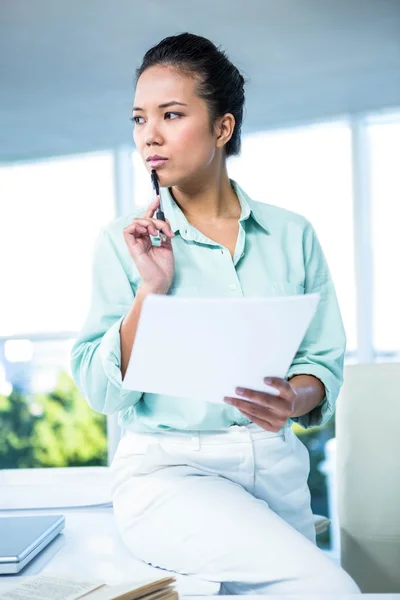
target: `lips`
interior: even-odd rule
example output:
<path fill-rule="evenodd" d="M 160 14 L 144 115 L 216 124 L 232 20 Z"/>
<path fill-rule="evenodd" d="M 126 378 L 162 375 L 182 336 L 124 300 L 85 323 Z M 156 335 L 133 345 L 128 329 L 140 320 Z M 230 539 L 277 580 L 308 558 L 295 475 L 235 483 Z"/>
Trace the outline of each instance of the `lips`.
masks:
<path fill-rule="evenodd" d="M 158 155 L 153 155 L 149 157 L 148 156 L 147 161 L 164 160 L 168 160 L 167 157 L 162 156 Z"/>
<path fill-rule="evenodd" d="M 155 155 L 148 158 L 147 157 L 147 161 L 152 168 L 158 168 L 164 165 L 165 165 L 168 160 L 166 157 L 164 157 L 157 155 Z"/>

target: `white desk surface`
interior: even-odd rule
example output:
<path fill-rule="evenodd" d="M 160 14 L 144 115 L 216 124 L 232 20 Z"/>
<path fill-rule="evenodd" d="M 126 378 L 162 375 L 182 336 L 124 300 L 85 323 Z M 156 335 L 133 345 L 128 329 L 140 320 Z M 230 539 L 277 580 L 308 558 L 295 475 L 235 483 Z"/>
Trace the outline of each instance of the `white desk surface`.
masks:
<path fill-rule="evenodd" d="M 92 509 L 46 510 L 46 514 L 64 514 L 66 519 L 64 533 L 60 535 L 23 570 L 20 575 L 0 576 L 0 593 L 4 592 L 22 576 L 28 576 L 40 573 L 44 574 L 57 573 L 88 579 L 99 579 L 110 583 L 143 579 L 149 577 L 162 577 L 170 575 L 168 571 L 152 567 L 132 557 L 123 544 L 116 529 L 111 508 Z M 194 578 L 181 575 L 176 575 L 176 585 L 180 598 L 190 597 L 190 600 L 203 599 L 205 595 L 216 595 L 220 585 L 196 580 Z M 368 594 L 369 600 L 400 600 L 400 594 Z M 38 514 L 39 511 L 1 511 L 1 515 L 21 515 Z M 333 596 L 325 595 L 325 599 L 346 600 L 355 600 L 353 595 Z M 287 596 L 287 600 L 305 600 L 305 595 L 294 596 Z M 265 600 L 278 600 L 282 596 L 264 595 Z M 249 596 L 225 596 L 234 599 L 242 598 L 248 600 Z M 257 599 L 264 597 L 257 595 Z"/>
<path fill-rule="evenodd" d="M 16 583 L 20 577 L 41 574 L 59 573 L 78 578 L 100 580 L 110 584 L 119 582 L 140 580 L 148 578 L 160 578 L 171 575 L 169 571 L 153 567 L 133 557 L 123 543 L 116 528 L 112 508 L 83 508 L 32 510 L 14 510 L 7 507 L 22 506 L 24 501 L 29 502 L 31 506 L 41 506 L 44 500 L 50 507 L 52 497 L 65 500 L 68 493 L 70 502 L 78 503 L 93 494 L 93 489 L 98 485 L 97 497 L 103 502 L 108 499 L 102 486 L 108 485 L 103 478 L 108 476 L 107 469 L 92 468 L 88 470 L 60 469 L 35 470 L 5 471 L 0 471 L 0 516 L 6 516 L 40 514 L 64 514 L 66 522 L 64 532 L 54 540 L 18 575 L 0 575 L 0 594 Z M 193 600 L 218 593 L 220 586 L 216 583 L 203 581 L 189 576 L 173 574 L 176 579 L 176 588 L 181 598 L 189 597 Z M 367 594 L 370 600 L 400 600 L 400 594 Z M 354 596 L 327 596 L 326 599 L 354 600 Z M 287 600 L 304 600 L 305 596 L 293 596 Z M 89 489 L 85 490 L 83 481 L 87 481 Z M 269 595 L 264 598 L 270 600 L 275 596 Z M 231 596 L 236 599 L 242 596 Z"/>

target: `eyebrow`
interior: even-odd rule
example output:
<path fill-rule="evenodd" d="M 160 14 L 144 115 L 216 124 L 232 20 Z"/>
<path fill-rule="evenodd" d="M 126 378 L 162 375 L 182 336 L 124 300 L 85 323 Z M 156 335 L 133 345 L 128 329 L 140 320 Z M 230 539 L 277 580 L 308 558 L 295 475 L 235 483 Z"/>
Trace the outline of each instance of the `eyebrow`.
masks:
<path fill-rule="evenodd" d="M 160 109 L 166 108 L 175 105 L 186 106 L 188 105 L 181 102 L 175 101 L 171 101 L 166 103 L 165 103 L 158 106 Z M 133 112 L 136 111 L 143 111 L 143 109 L 139 107 L 135 107 L 135 105 L 132 110 Z"/>

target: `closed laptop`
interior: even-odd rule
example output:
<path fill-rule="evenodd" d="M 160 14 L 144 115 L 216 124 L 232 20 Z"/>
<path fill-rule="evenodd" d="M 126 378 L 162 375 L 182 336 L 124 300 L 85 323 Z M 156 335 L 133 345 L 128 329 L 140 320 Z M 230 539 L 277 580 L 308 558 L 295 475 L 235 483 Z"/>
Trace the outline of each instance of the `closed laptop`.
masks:
<path fill-rule="evenodd" d="M 36 515 L 34 516 L 0 517 L 0 574 L 12 574 L 17 573 L 22 569 L 44 548 L 61 532 L 65 524 L 65 518 L 61 515 Z"/>

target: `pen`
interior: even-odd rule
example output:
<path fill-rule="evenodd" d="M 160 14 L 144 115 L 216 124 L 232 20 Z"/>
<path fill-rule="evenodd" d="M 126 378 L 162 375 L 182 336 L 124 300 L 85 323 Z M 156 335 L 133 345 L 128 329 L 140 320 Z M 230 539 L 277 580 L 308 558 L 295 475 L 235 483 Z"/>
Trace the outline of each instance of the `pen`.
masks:
<path fill-rule="evenodd" d="M 151 174 L 151 178 L 153 187 L 155 191 L 156 196 L 160 196 L 160 203 L 156 213 L 156 218 L 165 222 L 165 217 L 164 213 L 162 209 L 162 204 L 160 192 L 159 182 L 156 170 L 152 168 Z M 165 242 L 166 240 L 166 235 L 162 232 L 160 230 L 159 235 L 160 239 Z"/>

